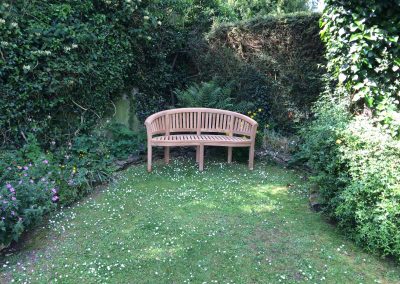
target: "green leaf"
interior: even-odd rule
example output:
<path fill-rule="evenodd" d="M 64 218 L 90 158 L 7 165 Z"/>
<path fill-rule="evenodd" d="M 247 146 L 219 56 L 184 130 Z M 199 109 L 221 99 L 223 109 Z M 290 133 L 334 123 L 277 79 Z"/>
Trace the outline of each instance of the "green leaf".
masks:
<path fill-rule="evenodd" d="M 357 34 L 352 34 L 350 37 L 349 41 L 352 42 L 363 38 L 363 35 L 359 33 L 355 33 Z"/>

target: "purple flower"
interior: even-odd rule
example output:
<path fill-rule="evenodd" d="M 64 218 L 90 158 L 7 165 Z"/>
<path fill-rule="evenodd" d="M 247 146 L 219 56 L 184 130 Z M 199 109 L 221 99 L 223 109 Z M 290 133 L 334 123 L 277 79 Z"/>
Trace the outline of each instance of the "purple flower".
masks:
<path fill-rule="evenodd" d="M 11 199 L 14 201 L 16 200 L 16 197 L 14 196 L 13 195 Z"/>
<path fill-rule="evenodd" d="M 52 197 L 52 201 L 55 202 L 57 202 L 59 199 L 60 198 L 56 195 Z"/>
<path fill-rule="evenodd" d="M 14 216 L 15 216 L 15 212 L 13 211 L 11 211 L 11 215 Z"/>
<path fill-rule="evenodd" d="M 44 160 L 43 162 L 44 164 L 48 164 L 49 163 L 48 160 Z"/>
<path fill-rule="evenodd" d="M 9 190 L 10 192 L 14 194 L 15 193 L 15 189 L 11 187 Z"/>
<path fill-rule="evenodd" d="M 8 183 L 7 182 L 6 187 L 7 189 L 11 189 L 12 187 L 12 185 Z"/>
<path fill-rule="evenodd" d="M 29 168 L 26 166 L 23 167 L 24 170 L 28 170 Z"/>
<path fill-rule="evenodd" d="M 58 191 L 54 188 L 51 189 L 51 190 L 53 194 L 56 194 L 57 192 Z"/>
<path fill-rule="evenodd" d="M 29 175 L 25 173 L 24 174 L 25 177 Z"/>

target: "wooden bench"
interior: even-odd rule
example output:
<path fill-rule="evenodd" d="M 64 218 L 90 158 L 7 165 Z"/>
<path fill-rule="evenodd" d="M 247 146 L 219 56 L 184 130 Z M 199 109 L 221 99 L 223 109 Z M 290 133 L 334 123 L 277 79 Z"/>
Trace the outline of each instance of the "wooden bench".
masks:
<path fill-rule="evenodd" d="M 199 164 L 199 170 L 202 171 L 204 167 L 204 146 L 223 146 L 228 147 L 228 163 L 232 162 L 232 147 L 250 147 L 249 156 L 249 169 L 253 170 L 255 138 L 258 123 L 252 119 L 244 115 L 235 112 L 217 109 L 203 108 L 181 108 L 158 112 L 148 117 L 145 122 L 147 130 L 148 154 L 148 163 L 147 168 L 150 173 L 152 166 L 152 146 L 159 146 L 165 147 L 164 155 L 165 163 L 169 163 L 170 146 L 196 146 L 196 160 Z"/>

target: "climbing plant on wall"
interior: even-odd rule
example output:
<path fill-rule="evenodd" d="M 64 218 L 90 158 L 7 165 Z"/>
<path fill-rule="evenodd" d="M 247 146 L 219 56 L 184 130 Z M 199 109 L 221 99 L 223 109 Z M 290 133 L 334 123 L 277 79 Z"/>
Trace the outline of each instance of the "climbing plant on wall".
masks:
<path fill-rule="evenodd" d="M 396 0 L 388 1 L 373 0 L 369 1 L 358 1 L 326 0 L 326 9 L 321 20 L 321 36 L 326 44 L 327 50 L 326 56 L 328 61 L 329 83 L 337 96 L 347 99 L 353 112 L 369 112 L 394 136 L 399 135 L 400 125 L 399 105 L 400 85 L 400 2 Z"/>

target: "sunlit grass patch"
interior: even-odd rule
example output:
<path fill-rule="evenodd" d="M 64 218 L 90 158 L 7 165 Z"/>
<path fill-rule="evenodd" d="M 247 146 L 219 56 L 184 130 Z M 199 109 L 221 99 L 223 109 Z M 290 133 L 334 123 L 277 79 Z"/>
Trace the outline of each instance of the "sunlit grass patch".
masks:
<path fill-rule="evenodd" d="M 37 231 L 29 242 L 38 244 L 28 246 L 23 250 L 2 258 L 2 284 L 11 281 L 41 283 L 55 282 L 70 283 L 291 283 L 297 282 L 330 283 L 394 283 L 400 281 L 400 271 L 395 265 L 366 254 L 347 240 L 317 214 L 310 212 L 304 192 L 305 185 L 301 178 L 301 173 L 260 162 L 254 171 L 248 171 L 245 164 L 228 164 L 218 161 L 207 161 L 205 172 L 199 172 L 193 160 L 176 159 L 170 165 L 156 164 L 152 173 L 148 174 L 143 165 L 133 167 L 121 173 L 117 180 L 99 193 L 52 216 L 46 227 Z"/>

